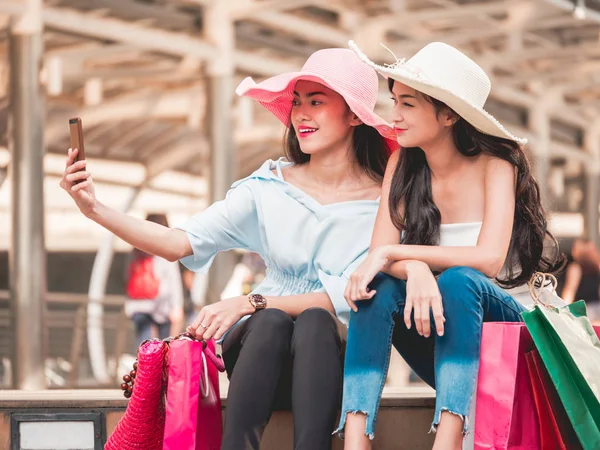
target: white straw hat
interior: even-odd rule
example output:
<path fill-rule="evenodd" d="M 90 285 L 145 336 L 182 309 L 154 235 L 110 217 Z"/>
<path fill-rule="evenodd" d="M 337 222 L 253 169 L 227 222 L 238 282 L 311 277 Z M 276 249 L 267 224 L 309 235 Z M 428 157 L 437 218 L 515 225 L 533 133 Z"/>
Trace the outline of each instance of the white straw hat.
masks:
<path fill-rule="evenodd" d="M 395 80 L 444 103 L 477 129 L 484 133 L 494 136 L 512 140 L 520 144 L 527 144 L 527 139 L 517 137 L 511 133 L 491 115 L 483 109 L 491 89 L 491 82 L 484 70 L 471 59 L 455 48 L 445 43 L 437 42 L 428 44 L 408 60 L 402 59 L 397 60 L 394 64 L 381 66 L 374 63 L 362 52 L 354 42 L 350 40 L 349 45 L 363 61 L 372 67 L 383 76 Z"/>

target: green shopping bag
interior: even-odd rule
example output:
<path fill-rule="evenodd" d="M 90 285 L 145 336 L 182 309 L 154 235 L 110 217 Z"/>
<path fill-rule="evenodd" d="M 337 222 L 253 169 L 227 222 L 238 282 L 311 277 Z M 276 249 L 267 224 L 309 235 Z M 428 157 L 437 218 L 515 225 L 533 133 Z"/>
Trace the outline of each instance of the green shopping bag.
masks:
<path fill-rule="evenodd" d="M 556 280 L 552 275 L 535 274 L 530 285 L 535 303 L 534 310 L 521 313 L 528 329 L 556 388 L 570 420 L 582 445 L 585 450 L 596 450 L 600 448 L 600 341 L 586 314 L 585 304 L 582 300 L 566 306 L 556 308 L 541 300 L 543 287 L 549 280 L 556 288 Z"/>

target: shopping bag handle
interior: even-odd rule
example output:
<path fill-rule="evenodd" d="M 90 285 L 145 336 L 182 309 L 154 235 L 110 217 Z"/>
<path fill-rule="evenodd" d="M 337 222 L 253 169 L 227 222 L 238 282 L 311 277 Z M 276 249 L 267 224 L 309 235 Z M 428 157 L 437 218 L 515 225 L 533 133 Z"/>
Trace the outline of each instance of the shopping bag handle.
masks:
<path fill-rule="evenodd" d="M 201 375 L 200 382 L 200 390 L 202 395 L 204 399 L 208 398 L 210 391 L 210 386 L 208 376 L 208 370 L 206 360 L 205 352 L 202 352 L 203 371 L 204 375 L 204 385 L 202 382 L 202 377 Z"/>
<path fill-rule="evenodd" d="M 539 272 L 535 272 L 530 279 L 528 283 L 529 290 L 535 305 L 540 304 L 548 308 L 552 306 L 548 303 L 544 302 L 541 298 L 543 288 L 549 284 L 552 286 L 553 293 L 554 291 L 555 293 L 558 285 L 556 277 L 552 274 Z"/>
<path fill-rule="evenodd" d="M 207 345 L 207 342 L 204 340 L 199 340 L 194 337 L 190 332 L 184 332 L 174 337 L 170 337 L 164 340 L 168 343 L 174 340 L 187 340 L 199 342 L 202 342 L 203 346 L 203 353 L 215 366 L 219 372 L 225 372 L 225 366 L 221 357 L 217 356 Z"/>

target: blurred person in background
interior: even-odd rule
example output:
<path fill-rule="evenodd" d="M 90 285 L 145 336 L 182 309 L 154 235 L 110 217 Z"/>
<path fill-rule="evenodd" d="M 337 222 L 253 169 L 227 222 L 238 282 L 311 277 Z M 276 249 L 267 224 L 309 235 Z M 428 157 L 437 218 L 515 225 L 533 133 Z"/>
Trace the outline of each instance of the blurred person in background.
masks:
<path fill-rule="evenodd" d="M 183 330 L 183 291 L 181 275 L 178 264 L 135 248 L 131 252 L 127 266 L 126 277 L 126 289 L 127 299 L 125 303 L 125 313 L 134 322 L 137 347 L 144 341 L 153 337 L 153 327 L 157 328 L 159 338 L 164 339 Z M 165 214 L 148 214 L 145 220 L 168 228 L 168 222 Z"/>
<path fill-rule="evenodd" d="M 600 256 L 597 247 L 593 241 L 584 239 L 576 239 L 573 244 L 571 253 L 572 259 L 567 268 L 562 296 L 563 300 L 568 303 L 571 303 L 578 300 L 584 300 L 586 304 L 588 316 L 594 324 L 600 325 Z"/>
<path fill-rule="evenodd" d="M 185 326 L 187 327 L 193 320 L 196 313 L 194 304 L 192 300 L 191 289 L 192 291 L 194 280 L 194 272 L 190 271 L 186 269 L 182 269 L 181 274 L 183 282 L 183 309 Z"/>
<path fill-rule="evenodd" d="M 206 305 L 207 274 L 197 273 L 185 268 L 184 268 L 182 273 L 184 290 L 184 306 L 185 326 L 187 327 L 192 323 L 200 309 Z"/>
<path fill-rule="evenodd" d="M 78 151 L 69 149 L 66 167 L 61 184 L 85 215 L 135 247 L 171 261 L 181 260 L 190 270 L 206 273 L 216 253 L 236 248 L 260 254 L 267 267 L 265 280 L 249 295 L 230 298 L 205 306 L 188 329 L 198 338 L 222 340 L 224 361 L 230 378 L 222 450 L 259 449 L 263 431 L 274 409 L 292 409 L 294 421 L 294 450 L 327 450 L 331 448 L 333 427 L 341 402 L 343 342 L 349 309 L 343 295 L 349 273 L 367 253 L 380 197 L 382 180 L 389 153 L 398 147 L 392 127 L 374 113 L 378 90 L 377 74 L 348 49 L 326 49 L 312 54 L 300 72 L 281 74 L 257 84 L 247 77 L 235 92 L 255 98 L 287 127 L 285 150 L 288 160 L 267 161 L 250 176 L 234 183 L 226 197 L 173 229 L 147 221 L 140 220 L 107 207 L 96 198 L 93 181 L 84 161 L 74 162 Z"/>

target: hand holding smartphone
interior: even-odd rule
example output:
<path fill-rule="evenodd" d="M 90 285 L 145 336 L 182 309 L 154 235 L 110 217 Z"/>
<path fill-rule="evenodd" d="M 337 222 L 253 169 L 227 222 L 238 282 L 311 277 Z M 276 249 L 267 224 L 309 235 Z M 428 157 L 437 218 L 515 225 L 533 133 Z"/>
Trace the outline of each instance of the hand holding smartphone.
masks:
<path fill-rule="evenodd" d="M 86 169 L 82 127 L 82 120 L 78 117 L 69 119 L 70 146 L 72 150 L 79 150 L 76 154 L 69 152 L 66 163 L 67 163 L 60 185 L 75 201 L 81 212 L 87 216 L 94 210 L 96 203 L 95 192 L 91 175 Z"/>
<path fill-rule="evenodd" d="M 71 149 L 78 149 L 78 153 L 76 157 L 74 163 L 85 159 L 84 144 L 83 139 L 82 122 L 79 117 L 69 119 L 70 145 Z"/>

